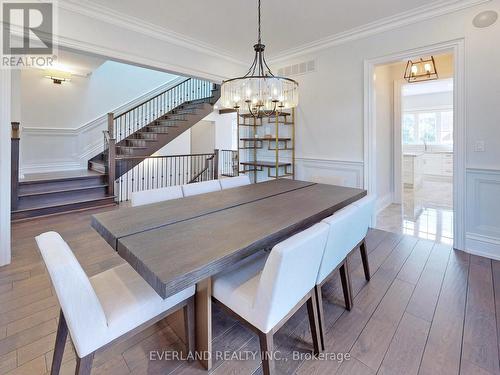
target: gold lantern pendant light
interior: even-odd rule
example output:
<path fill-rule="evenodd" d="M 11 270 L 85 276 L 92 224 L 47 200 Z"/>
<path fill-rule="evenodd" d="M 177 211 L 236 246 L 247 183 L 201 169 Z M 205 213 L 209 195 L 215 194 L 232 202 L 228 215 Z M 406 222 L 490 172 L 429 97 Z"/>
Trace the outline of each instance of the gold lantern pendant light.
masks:
<path fill-rule="evenodd" d="M 221 91 L 222 106 L 226 108 L 233 108 L 243 113 L 249 113 L 254 117 L 268 116 L 284 109 L 295 108 L 298 104 L 298 83 L 289 78 L 275 76 L 271 71 L 265 59 L 264 54 L 265 45 L 261 41 L 261 1 L 258 0 L 258 42 L 254 46 L 255 56 L 249 70 L 244 76 L 230 79 L 222 82 Z"/>
<path fill-rule="evenodd" d="M 426 59 L 421 58 L 417 61 L 408 60 L 406 67 L 404 78 L 410 83 L 426 81 L 435 80 L 439 78 L 434 58 L 432 55 L 430 58 Z"/>

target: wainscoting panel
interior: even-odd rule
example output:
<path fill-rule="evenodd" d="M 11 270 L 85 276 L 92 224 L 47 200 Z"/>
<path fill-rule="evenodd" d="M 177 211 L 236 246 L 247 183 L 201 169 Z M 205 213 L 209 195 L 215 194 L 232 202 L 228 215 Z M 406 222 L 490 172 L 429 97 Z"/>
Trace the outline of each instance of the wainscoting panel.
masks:
<path fill-rule="evenodd" d="M 467 169 L 467 183 L 466 234 L 466 248 L 469 252 L 495 259 L 500 259 L 500 170 L 471 169 Z"/>
<path fill-rule="evenodd" d="M 361 188 L 363 187 L 363 162 L 342 161 L 321 159 L 305 158 L 296 158 L 296 178 L 300 180 L 310 181 L 327 179 L 332 178 L 342 180 L 342 185 L 350 187 Z"/>

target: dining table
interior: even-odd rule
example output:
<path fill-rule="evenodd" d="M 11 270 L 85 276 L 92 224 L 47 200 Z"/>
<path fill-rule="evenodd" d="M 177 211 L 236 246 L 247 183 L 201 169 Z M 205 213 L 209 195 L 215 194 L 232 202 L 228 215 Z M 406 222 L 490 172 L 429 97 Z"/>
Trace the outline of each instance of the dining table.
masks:
<path fill-rule="evenodd" d="M 287 238 L 313 225 L 366 195 L 366 190 L 355 188 L 288 179 L 284 178 L 136 207 L 129 207 L 93 215 L 91 225 L 145 280 L 162 298 L 167 298 L 192 285 L 196 285 L 195 303 L 196 335 L 196 353 L 209 353 L 199 357 L 203 366 L 209 370 L 212 365 L 212 348 L 211 278 L 231 267 L 236 267 L 241 260 L 263 249 L 268 249 Z M 182 313 L 178 313 L 169 318 L 169 323 L 174 331 L 183 339 L 184 318 Z"/>

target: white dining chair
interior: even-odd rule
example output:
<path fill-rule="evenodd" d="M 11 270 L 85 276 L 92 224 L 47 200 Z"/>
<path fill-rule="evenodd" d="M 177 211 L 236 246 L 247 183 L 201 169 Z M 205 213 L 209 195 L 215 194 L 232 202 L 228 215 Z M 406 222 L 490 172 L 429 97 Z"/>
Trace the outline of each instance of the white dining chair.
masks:
<path fill-rule="evenodd" d="M 262 356 L 263 375 L 274 374 L 273 351 L 273 335 L 303 304 L 307 304 L 311 332 L 313 341 L 314 353 L 318 354 L 320 350 L 319 335 L 319 327 L 317 319 L 317 307 L 315 297 L 314 288 L 328 233 L 328 225 L 319 223 L 274 246 L 270 253 L 262 251 L 244 260 L 240 264 L 213 278 L 212 296 L 216 302 L 221 304 L 237 316 L 259 335 Z"/>
<path fill-rule="evenodd" d="M 221 187 L 223 190 L 225 189 L 238 187 L 251 184 L 251 183 L 250 179 L 248 175 L 241 175 L 236 177 L 224 178 L 219 180 L 220 182 Z"/>
<path fill-rule="evenodd" d="M 343 208 L 321 222 L 329 225 L 328 238 L 322 260 L 317 277 L 315 290 L 319 316 L 322 348 L 324 348 L 324 322 L 325 318 L 322 300 L 322 287 L 338 269 L 339 272 L 343 291 L 345 306 L 348 311 L 352 309 L 353 300 L 350 277 L 348 266 L 348 257 L 351 252 L 359 248 L 361 253 L 361 257 L 365 273 L 366 280 L 370 281 L 370 273 L 365 241 L 374 207 L 374 198 L 369 196 Z"/>
<path fill-rule="evenodd" d="M 132 207 L 155 203 L 174 199 L 183 198 L 183 192 L 181 186 L 170 186 L 167 187 L 156 189 L 140 191 L 131 193 L 131 203 Z"/>
<path fill-rule="evenodd" d="M 373 194 L 368 194 L 367 196 L 353 203 L 358 209 L 358 219 L 362 223 L 363 227 L 368 229 L 372 224 L 372 222 L 375 212 L 376 196 Z M 365 278 L 368 282 L 371 278 L 365 238 L 360 245 L 360 252 L 364 270 Z"/>
<path fill-rule="evenodd" d="M 218 180 L 210 180 L 208 181 L 199 182 L 182 185 L 183 193 L 185 197 L 201 194 L 212 192 L 219 191 L 221 190 L 221 186 Z"/>
<path fill-rule="evenodd" d="M 136 332 L 156 322 L 179 309 L 183 309 L 186 320 L 186 331 L 187 351 L 194 351 L 194 300 L 195 286 L 189 287 L 165 299 L 161 298 L 155 291 L 128 263 L 121 265 L 88 278 L 67 243 L 56 232 L 47 232 L 36 237 L 36 241 L 41 252 L 61 307 L 52 364 L 51 375 L 59 374 L 68 330 L 77 355 L 76 375 L 88 375 L 91 371 L 93 358 L 96 351 L 110 344 L 118 338 L 132 331 Z"/>

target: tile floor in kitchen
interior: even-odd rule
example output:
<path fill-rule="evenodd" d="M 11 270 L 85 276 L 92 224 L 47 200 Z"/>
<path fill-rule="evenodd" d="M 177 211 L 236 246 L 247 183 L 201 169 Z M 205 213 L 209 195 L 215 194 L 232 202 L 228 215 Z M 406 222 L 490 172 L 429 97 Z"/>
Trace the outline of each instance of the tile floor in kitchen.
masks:
<path fill-rule="evenodd" d="M 377 219 L 376 228 L 392 232 L 416 236 L 420 238 L 427 239 L 451 245 L 453 242 L 453 188 L 451 182 L 424 179 L 423 183 L 421 188 L 416 190 L 407 188 L 404 189 L 404 200 L 402 205 L 398 204 L 392 204 L 378 214 Z"/>

